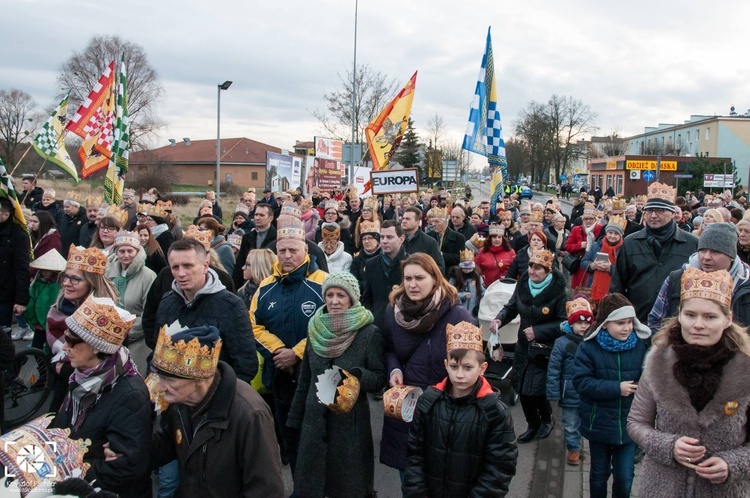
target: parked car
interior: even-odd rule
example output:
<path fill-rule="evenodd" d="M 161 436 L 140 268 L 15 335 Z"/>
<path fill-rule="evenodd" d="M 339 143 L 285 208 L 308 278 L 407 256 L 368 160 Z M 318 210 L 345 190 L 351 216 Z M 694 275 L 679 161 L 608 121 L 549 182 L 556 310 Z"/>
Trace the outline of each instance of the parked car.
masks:
<path fill-rule="evenodd" d="M 481 179 L 480 179 L 479 183 L 481 184 L 485 184 L 486 180 L 483 178 Z"/>
<path fill-rule="evenodd" d="M 522 186 L 520 196 L 521 199 L 525 198 L 532 199 L 533 197 L 533 193 L 532 189 L 528 186 Z"/>

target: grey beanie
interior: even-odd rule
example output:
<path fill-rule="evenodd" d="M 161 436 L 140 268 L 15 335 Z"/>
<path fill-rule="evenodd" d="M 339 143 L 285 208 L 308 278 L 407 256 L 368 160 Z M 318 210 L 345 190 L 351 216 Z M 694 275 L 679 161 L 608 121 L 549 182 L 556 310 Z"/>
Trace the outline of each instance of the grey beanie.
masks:
<path fill-rule="evenodd" d="M 732 223 L 718 222 L 720 223 L 711 223 L 704 228 L 699 239 L 698 250 L 708 249 L 723 253 L 733 259 L 737 256 L 737 233 L 735 225 Z"/>

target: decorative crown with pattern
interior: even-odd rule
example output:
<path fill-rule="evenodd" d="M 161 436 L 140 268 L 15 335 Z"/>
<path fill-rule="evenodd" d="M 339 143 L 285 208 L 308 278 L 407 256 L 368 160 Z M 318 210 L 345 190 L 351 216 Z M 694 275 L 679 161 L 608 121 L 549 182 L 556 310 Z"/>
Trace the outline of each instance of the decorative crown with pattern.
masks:
<path fill-rule="evenodd" d="M 607 199 L 603 201 L 603 205 L 605 209 L 611 211 L 612 209 L 613 204 L 613 200 L 611 199 Z"/>
<path fill-rule="evenodd" d="M 155 204 L 157 200 L 156 196 L 150 193 L 146 192 L 141 195 L 141 201 L 142 203 L 146 203 Z"/>
<path fill-rule="evenodd" d="M 291 216 L 301 220 L 301 209 L 294 201 L 289 201 L 284 203 L 280 211 L 279 216 Z"/>
<path fill-rule="evenodd" d="M 376 197 L 371 196 L 365 199 L 363 204 L 364 208 L 368 208 L 374 210 L 372 211 L 377 211 L 378 207 L 378 202 Z"/>
<path fill-rule="evenodd" d="M 529 222 L 542 223 L 543 221 L 543 212 L 541 211 L 533 210 L 530 215 Z"/>
<path fill-rule="evenodd" d="M 104 216 L 111 217 L 115 219 L 119 222 L 121 226 L 124 226 L 127 222 L 129 216 L 127 211 L 121 209 L 117 206 L 112 205 L 107 207 Z"/>
<path fill-rule="evenodd" d="M 489 225 L 489 230 L 488 232 L 489 236 L 498 235 L 503 236 L 505 231 L 505 229 L 503 225 L 493 223 Z"/>
<path fill-rule="evenodd" d="M 463 321 L 455 325 L 448 324 L 446 328 L 446 334 L 447 352 L 455 350 L 463 349 L 476 351 L 480 353 L 484 351 L 482 340 L 482 329 L 466 321 Z"/>
<path fill-rule="evenodd" d="M 652 182 L 648 187 L 648 191 L 647 200 L 657 199 L 669 202 L 669 203 L 674 204 L 676 197 L 676 189 L 668 185 L 657 182 Z"/>
<path fill-rule="evenodd" d="M 610 216 L 607 225 L 608 226 L 612 225 L 617 227 L 624 233 L 625 229 L 627 225 L 627 219 L 619 215 L 613 215 L 615 216 Z"/>
<path fill-rule="evenodd" d="M 66 268 L 77 269 L 85 272 L 104 275 L 107 261 L 107 257 L 99 248 L 85 248 L 71 244 L 68 255 Z"/>
<path fill-rule="evenodd" d="M 221 339 L 217 340 L 213 348 L 201 344 L 197 336 L 186 343 L 183 339 L 174 344 L 171 339 L 171 332 L 175 325 L 180 329 L 178 321 L 168 327 L 164 325 L 160 330 L 152 361 L 153 365 L 160 370 L 182 378 L 205 380 L 213 377 L 216 371 L 222 345 Z"/>
<path fill-rule="evenodd" d="M 531 255 L 529 260 L 529 264 L 538 264 L 550 270 L 552 269 L 553 264 L 554 256 L 552 252 L 546 249 L 542 249 L 538 250 L 534 250 Z"/>
<path fill-rule="evenodd" d="M 324 211 L 331 209 L 338 211 L 338 202 L 334 200 L 330 200 L 332 201 L 327 201 L 324 205 Z"/>
<path fill-rule="evenodd" d="M 289 216 L 285 216 L 283 217 L 279 217 L 277 224 L 277 240 L 290 239 L 296 239 L 304 242 L 306 240 L 304 228 L 300 219 Z"/>
<path fill-rule="evenodd" d="M 340 239 L 341 230 L 340 226 L 336 223 L 323 223 L 321 226 L 321 236 L 323 242 L 334 242 L 332 241 L 338 242 Z"/>
<path fill-rule="evenodd" d="M 360 226 L 360 234 L 371 233 L 380 233 L 380 223 L 376 221 L 361 221 Z"/>
<path fill-rule="evenodd" d="M 636 203 L 646 203 L 648 199 L 649 198 L 645 195 L 637 195 L 635 199 L 636 201 Z"/>
<path fill-rule="evenodd" d="M 118 247 L 122 245 L 128 245 L 137 249 L 141 247 L 139 236 L 137 233 L 128 231 L 121 231 L 116 234 L 114 246 Z"/>
<path fill-rule="evenodd" d="M 612 212 L 615 213 L 620 213 L 624 211 L 626 207 L 626 203 L 624 199 L 613 199 L 612 202 Z"/>
<path fill-rule="evenodd" d="M 205 248 L 208 251 L 210 248 L 212 240 L 212 236 L 210 231 L 202 231 L 195 225 L 189 225 L 184 233 L 184 237 L 186 237 L 194 239 L 201 243 Z"/>
<path fill-rule="evenodd" d="M 91 295 L 86 299 L 72 315 L 66 318 L 65 322 L 68 328 L 96 350 L 108 354 L 113 354 L 121 346 L 137 317 L 125 310 L 116 306 L 112 299 L 106 297 L 98 298 Z"/>
<path fill-rule="evenodd" d="M 145 214 L 147 216 L 162 218 L 167 218 L 167 213 L 163 207 L 157 205 L 147 204 L 139 204 L 137 207 L 137 212 L 141 214 Z"/>
<path fill-rule="evenodd" d="M 461 263 L 468 262 L 473 262 L 475 259 L 475 253 L 473 250 L 469 249 L 464 249 L 466 250 L 461 250 L 459 255 L 460 257 L 460 261 Z"/>
<path fill-rule="evenodd" d="M 173 209 L 172 201 L 170 200 L 163 201 L 159 199 L 156 203 L 157 206 L 161 208 L 166 212 L 171 212 Z"/>
<path fill-rule="evenodd" d="M 586 203 L 584 207 L 583 216 L 593 216 L 598 218 L 599 213 L 594 204 L 590 203 Z"/>
<path fill-rule="evenodd" d="M 435 207 L 430 210 L 428 216 L 432 218 L 445 219 L 449 218 L 448 210 L 445 208 Z"/>
<path fill-rule="evenodd" d="M 136 192 L 134 189 L 130 188 L 127 188 L 123 190 L 123 197 L 130 197 L 134 198 L 136 194 Z"/>
<path fill-rule="evenodd" d="M 97 196 L 91 195 L 86 197 L 85 202 L 86 208 L 90 208 L 93 207 L 97 208 L 101 207 L 101 206 L 103 202 L 103 197 L 101 196 Z"/>
<path fill-rule="evenodd" d="M 568 317 L 572 316 L 574 314 L 583 311 L 587 311 L 590 315 L 592 312 L 591 307 L 589 302 L 585 298 L 579 297 L 566 303 L 566 313 Z"/>
<path fill-rule="evenodd" d="M 731 307 L 732 294 L 733 290 L 733 281 L 731 275 L 725 270 L 720 270 L 712 272 L 704 272 L 692 266 L 689 266 L 684 272 L 681 279 L 681 301 L 692 298 L 698 298 L 709 299 Z"/>
<path fill-rule="evenodd" d="M 239 250 L 241 246 L 242 236 L 236 233 L 233 233 L 226 237 L 227 242 L 235 249 Z"/>
<path fill-rule="evenodd" d="M 69 191 L 66 196 L 65 199 L 66 200 L 72 201 L 80 204 L 82 200 L 82 194 L 79 193 L 74 191 Z"/>
<path fill-rule="evenodd" d="M 241 213 L 245 215 L 245 216 L 249 216 L 250 208 L 246 205 L 242 203 L 238 203 L 235 209 L 235 215 L 239 213 Z"/>

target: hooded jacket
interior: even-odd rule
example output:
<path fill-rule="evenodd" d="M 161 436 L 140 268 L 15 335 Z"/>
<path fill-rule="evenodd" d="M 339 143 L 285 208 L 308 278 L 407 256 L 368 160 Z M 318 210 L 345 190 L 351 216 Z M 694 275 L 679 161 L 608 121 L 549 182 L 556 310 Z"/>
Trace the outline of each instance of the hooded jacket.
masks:
<path fill-rule="evenodd" d="M 138 251 L 123 277 L 121 266 L 116 254 L 111 254 L 108 259 L 105 276 L 112 281 L 116 288 L 120 297 L 119 305 L 137 317 L 129 333 L 130 337 L 134 340 L 143 337 L 142 315 L 149 289 L 156 278 L 156 274 L 145 266 L 146 254 L 143 248 L 139 247 Z"/>
<path fill-rule="evenodd" d="M 560 406 L 564 408 L 578 408 L 580 403 L 579 396 L 573 385 L 574 360 L 577 349 L 583 340 L 583 336 L 576 335 L 566 320 L 559 325 L 564 334 L 556 340 L 551 353 L 547 371 L 546 397 L 549 402 L 558 401 Z"/>
<path fill-rule="evenodd" d="M 162 326 L 169 325 L 178 319 L 182 326 L 188 327 L 211 326 L 218 328 L 223 344 L 219 358 L 231 366 L 238 378 L 249 383 L 257 373 L 258 361 L 253 333 L 244 304 L 240 298 L 226 289 L 220 281 L 216 272 L 209 268 L 207 273 L 205 286 L 197 292 L 192 300 L 188 301 L 176 281 L 172 281 L 172 290 L 163 296 L 156 312 L 155 329 L 158 333 Z"/>

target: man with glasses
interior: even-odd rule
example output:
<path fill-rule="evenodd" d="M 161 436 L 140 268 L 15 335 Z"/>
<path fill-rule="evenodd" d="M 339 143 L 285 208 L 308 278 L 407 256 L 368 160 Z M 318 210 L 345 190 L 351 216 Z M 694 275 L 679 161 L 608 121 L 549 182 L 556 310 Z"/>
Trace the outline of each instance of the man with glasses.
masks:
<path fill-rule="evenodd" d="M 24 313 L 29 300 L 29 286 L 30 282 L 29 271 L 30 245 L 29 237 L 18 224 L 14 223 L 13 207 L 7 198 L 0 198 L 0 275 L 2 275 L 3 283 L 0 287 L 0 326 L 8 329 L 11 325 L 13 315 L 17 316 Z"/>
<path fill-rule="evenodd" d="M 644 207 L 645 227 L 625 238 L 615 264 L 610 291 L 621 293 L 627 297 L 636 309 L 637 318 L 643 323 L 647 323 L 649 314 L 656 300 L 661 285 L 672 271 L 680 269 L 698 249 L 698 237 L 679 229 L 673 219 L 673 213 L 678 209 L 675 205 L 676 190 L 668 185 L 655 182 L 649 186 L 647 202 Z"/>

